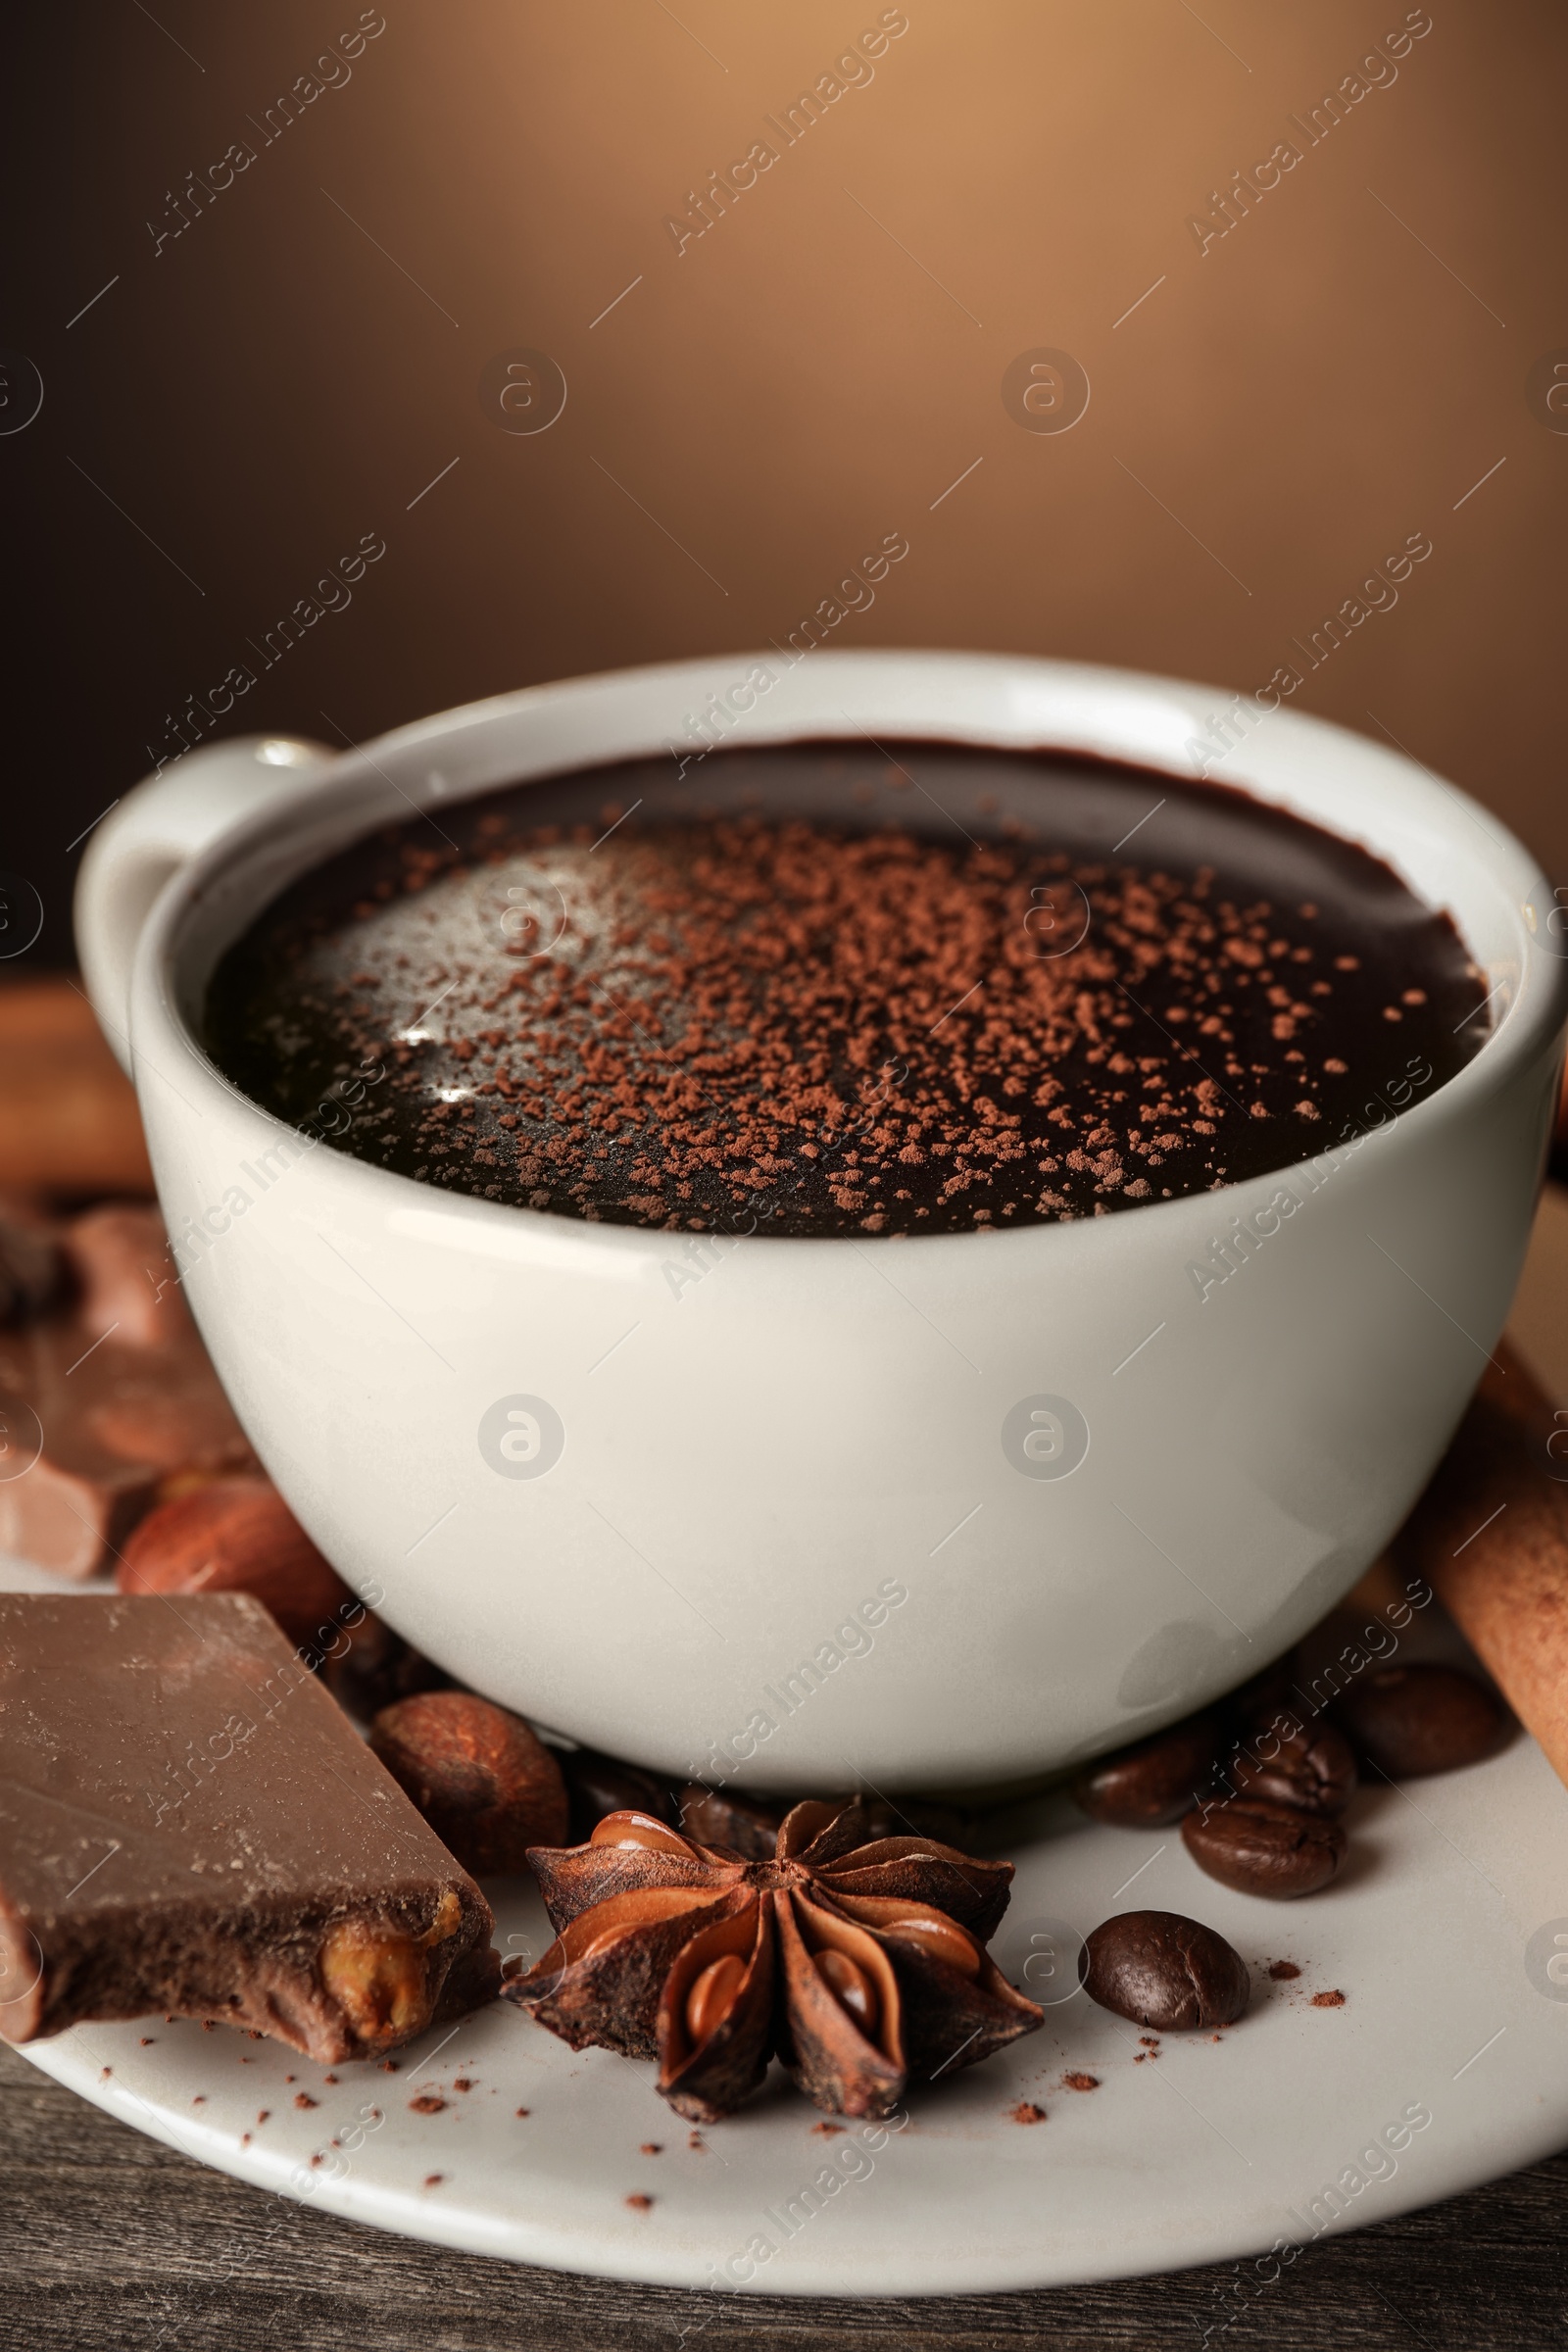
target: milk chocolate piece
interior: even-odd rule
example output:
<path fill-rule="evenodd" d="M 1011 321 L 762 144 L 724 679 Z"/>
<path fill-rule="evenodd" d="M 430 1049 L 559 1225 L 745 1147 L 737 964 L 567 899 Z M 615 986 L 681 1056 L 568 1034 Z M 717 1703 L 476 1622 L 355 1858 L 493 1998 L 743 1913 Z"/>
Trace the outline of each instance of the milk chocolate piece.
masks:
<path fill-rule="evenodd" d="M 129 1528 L 166 1490 L 163 1481 L 255 1468 L 254 1456 L 226 1399 L 161 1250 L 162 1298 L 138 1271 L 151 1240 L 146 1211 L 101 1211 L 122 1223 L 100 1231 L 114 1236 L 106 1258 L 74 1255 L 83 1290 L 78 1304 L 19 1330 L 0 1333 L 0 1547 L 72 1579 L 87 1578 L 112 1558 Z M 144 1304 L 129 1278 L 133 1266 L 151 1304 Z M 118 1293 L 103 1268 L 117 1266 Z M 140 1219 L 132 1237 L 124 1219 Z"/>
<path fill-rule="evenodd" d="M 20 2043 L 86 2020 L 125 2020 L 156 2012 L 215 2019 L 265 2032 L 325 2065 L 382 2052 L 494 1994 L 500 1984 L 489 1906 L 252 1596 L 224 1593 L 176 1596 L 0 1595 L 0 2033 Z"/>
<path fill-rule="evenodd" d="M 178 1328 L 181 1338 L 189 1333 L 190 1320 L 182 1290 L 172 1279 L 174 1270 L 163 1222 L 156 1207 L 134 1203 L 107 1203 L 76 1217 L 63 1234 L 64 1251 L 79 1290 L 77 1317 L 90 1340 L 115 1332 L 123 1346 L 154 1347 L 166 1344 Z"/>

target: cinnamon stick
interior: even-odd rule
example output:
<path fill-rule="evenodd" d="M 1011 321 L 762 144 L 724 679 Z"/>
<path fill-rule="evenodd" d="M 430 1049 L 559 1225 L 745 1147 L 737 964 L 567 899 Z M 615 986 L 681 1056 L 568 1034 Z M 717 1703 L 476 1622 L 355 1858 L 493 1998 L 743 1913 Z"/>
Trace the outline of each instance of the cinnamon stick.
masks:
<path fill-rule="evenodd" d="M 1561 1778 L 1568 1784 L 1568 1413 L 1560 1415 L 1517 1353 L 1502 1342 L 1439 1470 L 1391 1548 L 1397 1568 L 1426 1578 Z"/>

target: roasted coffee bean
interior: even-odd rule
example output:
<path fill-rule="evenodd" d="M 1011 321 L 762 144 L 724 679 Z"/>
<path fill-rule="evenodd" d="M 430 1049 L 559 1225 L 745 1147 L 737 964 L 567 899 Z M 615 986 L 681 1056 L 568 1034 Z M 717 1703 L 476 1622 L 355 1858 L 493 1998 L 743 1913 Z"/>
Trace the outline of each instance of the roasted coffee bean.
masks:
<path fill-rule="evenodd" d="M 1342 1867 L 1348 1850 L 1347 1835 L 1339 1823 L 1290 1806 L 1237 1799 L 1188 1816 L 1182 1827 L 1182 1838 L 1193 1858 L 1205 1873 L 1236 1890 L 1281 1899 L 1312 1893 L 1330 1883 Z"/>
<path fill-rule="evenodd" d="M 1295 1653 L 1290 1653 L 1254 1675 L 1219 1702 L 1221 1710 L 1237 1731 L 1245 1735 L 1284 1713 L 1288 1714 L 1300 1704 L 1293 1680 Z"/>
<path fill-rule="evenodd" d="M 1192 1810 L 1209 1784 L 1222 1738 L 1221 1719 L 1208 1710 L 1185 1719 L 1147 1740 L 1096 1761 L 1075 1778 L 1070 1789 L 1078 1804 L 1097 1821 L 1117 1826 L 1148 1828 L 1172 1824 Z"/>
<path fill-rule="evenodd" d="M 1214 1931 L 1192 1919 L 1162 1911 L 1140 1911 L 1114 1916 L 1093 1931 L 1087 1940 L 1081 1966 L 1083 1984 L 1093 2001 L 1136 2023 L 1162 2032 L 1211 2029 L 1235 2023 L 1247 2010 L 1250 1987 L 1248 1968 L 1230 1944 Z"/>
<path fill-rule="evenodd" d="M 1396 1780 L 1459 1768 L 1490 1755 L 1503 1743 L 1511 1725 L 1507 1711 L 1493 1691 L 1462 1670 L 1440 1664 L 1417 1663 L 1370 1669 L 1341 1694 L 1336 1711 L 1355 1744 L 1377 1770 Z"/>
<path fill-rule="evenodd" d="M 1246 1740 L 1230 1762 L 1230 1779 L 1237 1791 L 1247 1799 L 1287 1806 L 1329 1819 L 1343 1812 L 1358 1783 L 1354 1753 L 1344 1735 L 1326 1722 L 1295 1730 L 1283 1736 L 1266 1727 Z"/>

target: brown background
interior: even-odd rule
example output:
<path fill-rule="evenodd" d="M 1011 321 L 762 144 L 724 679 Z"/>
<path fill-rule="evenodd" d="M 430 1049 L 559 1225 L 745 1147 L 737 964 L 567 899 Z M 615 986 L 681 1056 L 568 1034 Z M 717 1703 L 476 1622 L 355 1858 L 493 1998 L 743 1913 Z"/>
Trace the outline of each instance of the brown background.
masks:
<path fill-rule="evenodd" d="M 779 639 L 889 530 L 911 551 L 833 642 L 1021 649 L 1255 686 L 1411 532 L 1434 544 L 1398 597 L 1307 678 L 1297 703 L 1401 742 L 1496 808 L 1567 877 L 1568 830 L 1556 757 L 1568 444 L 1526 401 L 1531 364 L 1568 340 L 1561 153 L 1568 18 L 1549 0 L 1431 0 L 1432 29 L 1233 232 L 1200 255 L 1186 219 L 1273 145 L 1407 13 L 1398 0 L 907 0 L 908 29 L 715 227 L 678 256 L 662 221 L 713 167 L 726 167 L 882 13 L 878 1 L 385 0 L 385 31 L 269 147 L 253 123 L 360 13 L 350 0 L 107 9 L 55 3 L 11 35 L 10 305 L 0 335 L 43 371 L 43 412 L 0 446 L 19 615 L 5 865 L 34 880 L 49 911 L 37 961 L 67 956 L 73 837 L 173 742 L 166 717 L 246 661 L 261 679 L 226 722 L 358 738 L 429 710 L 543 677 Z M 1007 364 L 1036 345 L 1070 351 L 1092 380 L 1091 407 L 1069 434 L 1023 431 L 1001 398 Z M 486 361 L 516 345 L 549 352 L 570 386 L 560 421 L 533 437 L 498 430 L 477 390 Z M 249 649 L 368 530 L 388 544 L 353 597 L 265 672 Z M 257 160 L 160 252 L 146 223 L 172 225 L 170 193 L 244 137 Z"/>

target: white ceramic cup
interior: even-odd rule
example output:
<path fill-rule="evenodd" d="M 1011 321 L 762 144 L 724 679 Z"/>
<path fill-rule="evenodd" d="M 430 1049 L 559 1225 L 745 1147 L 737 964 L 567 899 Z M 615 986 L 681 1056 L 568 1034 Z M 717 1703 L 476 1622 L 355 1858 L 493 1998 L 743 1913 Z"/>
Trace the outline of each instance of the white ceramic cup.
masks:
<path fill-rule="evenodd" d="M 161 1198 L 192 1307 L 237 1411 L 272 1477 L 320 1547 L 402 1634 L 466 1682 L 566 1735 L 664 1770 L 756 1787 L 961 1788 L 1038 1772 L 1159 1727 L 1267 1663 L 1346 1591 L 1395 1531 L 1433 1468 L 1505 1319 L 1524 1251 L 1555 1098 L 1568 981 L 1550 885 L 1492 815 L 1395 752 L 1285 709 L 1212 731 L 1223 696 L 1157 678 L 1014 658 L 822 651 L 660 666 L 529 689 L 426 720 L 342 755 L 254 738 L 196 751 L 135 792 L 97 831 L 79 884 L 78 943 L 95 1006 L 138 1089 Z M 984 1234 L 713 1241 L 544 1214 L 426 1188 L 292 1131 L 234 1089 L 200 1045 L 202 993 L 217 956 L 285 884 L 366 831 L 509 782 L 692 744 L 690 713 L 745 742 L 867 735 L 1095 753 L 1236 786 L 1366 846 L 1456 922 L 1492 991 L 1493 1034 L 1447 1086 L 1411 1090 L 1395 1037 L 1359 1135 L 1308 1168 L 1080 1222 Z"/>

